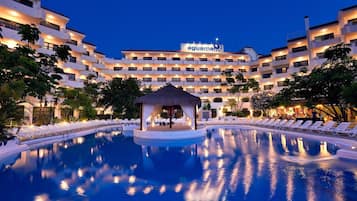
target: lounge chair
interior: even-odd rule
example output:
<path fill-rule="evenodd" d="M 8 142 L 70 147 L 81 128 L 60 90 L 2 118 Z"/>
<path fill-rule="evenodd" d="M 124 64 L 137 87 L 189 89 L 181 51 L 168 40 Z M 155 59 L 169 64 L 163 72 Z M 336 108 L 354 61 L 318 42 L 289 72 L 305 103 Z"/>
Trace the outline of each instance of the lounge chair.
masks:
<path fill-rule="evenodd" d="M 299 129 L 303 130 L 311 126 L 313 122 L 311 121 L 313 120 L 308 120 L 306 121 L 298 127 L 295 129 Z"/>
<path fill-rule="evenodd" d="M 289 120 L 286 119 L 282 120 L 273 126 L 274 128 L 278 128 L 288 122 L 288 121 Z"/>
<path fill-rule="evenodd" d="M 306 130 L 312 130 L 310 131 L 316 130 L 320 127 L 322 126 L 323 122 L 324 121 L 316 121 L 316 122 L 311 125 L 311 126 L 303 128 L 301 128 L 299 129 Z"/>
<path fill-rule="evenodd" d="M 357 137 L 357 123 L 354 128 L 350 129 L 345 129 L 347 130 L 340 132 L 346 134 L 347 134 L 351 137 Z"/>
<path fill-rule="evenodd" d="M 279 127 L 279 129 L 285 128 L 289 128 L 293 123 L 294 125 L 295 120 L 290 120 L 284 124 L 281 124 Z"/>
<path fill-rule="evenodd" d="M 333 126 L 337 123 L 334 121 L 330 121 L 326 123 L 322 126 L 317 128 L 316 127 L 316 131 L 321 132 L 329 132 L 335 127 Z"/>
<path fill-rule="evenodd" d="M 331 131 L 335 134 L 341 133 L 347 130 L 351 123 L 349 122 L 344 122 L 340 123 L 338 126 Z"/>
<path fill-rule="evenodd" d="M 289 127 L 286 128 L 289 128 L 294 129 L 298 128 L 302 125 L 303 121 L 304 120 L 297 120 L 296 122 Z"/>

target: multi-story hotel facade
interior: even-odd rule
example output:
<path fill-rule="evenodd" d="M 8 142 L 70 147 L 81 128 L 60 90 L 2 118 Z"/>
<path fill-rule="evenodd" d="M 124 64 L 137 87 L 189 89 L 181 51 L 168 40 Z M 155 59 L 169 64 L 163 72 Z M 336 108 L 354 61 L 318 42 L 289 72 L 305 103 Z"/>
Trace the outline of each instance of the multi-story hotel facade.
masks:
<path fill-rule="evenodd" d="M 198 96 L 205 102 L 210 102 L 212 111 L 218 116 L 223 116 L 223 111 L 230 99 L 234 99 L 239 103 L 237 107 L 251 109 L 249 99 L 254 92 L 250 91 L 238 94 L 230 94 L 228 90 L 229 86 L 224 85 L 225 77 L 221 72 L 228 71 L 235 73 L 241 72 L 247 78 L 254 78 L 259 82 L 261 90 L 277 92 L 283 88 L 285 79 L 291 77 L 291 74 L 300 72 L 303 67 L 309 71 L 324 62 L 323 54 L 324 50 L 331 46 L 342 42 L 351 45 L 351 55 L 357 59 L 357 5 L 340 10 L 335 21 L 311 27 L 309 23 L 309 18 L 305 16 L 305 23 L 306 27 L 304 36 L 289 39 L 286 46 L 272 49 L 269 55 L 258 55 L 253 48 L 244 48 L 238 52 L 225 52 L 223 45 L 216 43 L 209 44 L 193 43 L 183 43 L 178 50 L 124 50 L 122 59 L 107 58 L 103 53 L 98 52 L 95 45 L 84 40 L 85 34 L 67 27 L 68 17 L 41 6 L 41 0 L 1 0 L 0 5 L 0 23 L 3 37 L 0 42 L 12 48 L 19 44 L 23 43 L 17 32 L 20 24 L 35 24 L 41 32 L 40 39 L 33 48 L 42 53 L 53 54 L 53 46 L 65 44 L 71 48 L 71 56 L 67 62 L 58 64 L 64 71 L 60 85 L 65 87 L 76 88 L 84 87 L 83 82 L 89 74 L 96 75 L 96 82 L 104 82 L 117 77 L 122 78 L 132 77 L 139 80 L 142 88 L 149 87 L 155 90 L 164 85 L 170 83 Z M 31 124 L 34 107 L 38 107 L 39 101 L 31 100 L 25 105 L 25 114 Z M 60 117 L 60 106 L 56 106 L 55 116 Z"/>

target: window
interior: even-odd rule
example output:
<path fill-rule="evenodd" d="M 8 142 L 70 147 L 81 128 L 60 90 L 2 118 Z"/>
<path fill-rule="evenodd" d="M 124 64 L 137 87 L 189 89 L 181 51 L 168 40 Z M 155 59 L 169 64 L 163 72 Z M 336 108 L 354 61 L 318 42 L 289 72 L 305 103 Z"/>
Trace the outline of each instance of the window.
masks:
<path fill-rule="evenodd" d="M 186 91 L 190 93 L 194 93 L 195 91 L 195 89 L 193 88 L 186 88 Z"/>
<path fill-rule="evenodd" d="M 213 71 L 216 72 L 221 72 L 220 68 L 213 68 Z"/>
<path fill-rule="evenodd" d="M 352 39 L 354 40 L 350 40 L 350 44 L 353 46 L 357 46 L 357 39 Z M 356 24 L 357 24 L 357 23 L 356 22 Z"/>
<path fill-rule="evenodd" d="M 188 67 L 187 66 L 186 71 L 190 71 L 193 72 L 194 70 L 194 68 Z"/>
<path fill-rule="evenodd" d="M 178 57 L 173 57 L 172 60 L 176 61 L 180 61 L 180 58 Z"/>
<path fill-rule="evenodd" d="M 245 69 L 239 69 L 239 71 L 243 73 L 247 72 L 247 70 Z"/>
<path fill-rule="evenodd" d="M 196 80 L 193 78 L 186 78 L 186 82 L 194 82 Z"/>
<path fill-rule="evenodd" d="M 209 92 L 208 88 L 200 88 L 200 92 L 203 93 L 209 93 Z"/>
<path fill-rule="evenodd" d="M 143 71 L 152 71 L 152 67 L 143 67 Z"/>
<path fill-rule="evenodd" d="M 222 60 L 218 58 L 214 60 L 216 61 L 214 62 L 220 62 Z"/>
<path fill-rule="evenodd" d="M 208 82 L 208 78 L 200 78 L 200 81 L 203 82 Z"/>
<path fill-rule="evenodd" d="M 85 65 L 85 70 L 89 71 L 87 70 L 89 70 L 89 65 Z"/>
<path fill-rule="evenodd" d="M 275 86 L 272 84 L 270 85 L 264 85 L 264 90 L 270 90 Z"/>
<path fill-rule="evenodd" d="M 295 67 L 308 66 L 308 60 L 303 60 L 305 61 L 294 62 L 293 65 Z"/>
<path fill-rule="evenodd" d="M 273 73 L 265 73 L 267 74 L 263 74 L 262 77 L 263 79 L 270 78 L 272 74 Z"/>
<path fill-rule="evenodd" d="M 276 61 L 286 60 L 287 59 L 287 55 L 280 55 L 282 56 L 277 56 L 275 57 L 275 61 Z"/>
<path fill-rule="evenodd" d="M 283 66 L 285 67 L 281 67 L 274 69 L 276 70 L 276 74 L 286 73 L 288 69 L 288 66 Z"/>
<path fill-rule="evenodd" d="M 200 68 L 200 71 L 203 72 L 208 72 L 208 68 Z"/>
<path fill-rule="evenodd" d="M 258 70 L 258 68 L 256 67 L 254 67 L 249 70 L 252 72 L 257 72 Z"/>
<path fill-rule="evenodd" d="M 67 41 L 68 44 L 77 45 L 78 45 L 78 42 L 75 40 L 71 39 Z"/>
<path fill-rule="evenodd" d="M 152 60 L 152 57 L 143 57 L 143 60 Z"/>
<path fill-rule="evenodd" d="M 348 24 L 355 25 L 357 24 L 357 18 L 352 19 L 348 20 Z"/>
<path fill-rule="evenodd" d="M 266 63 L 262 63 L 262 67 L 266 67 L 270 66 L 270 63 L 264 62 Z"/>
<path fill-rule="evenodd" d="M 75 74 L 68 73 L 64 73 L 68 76 L 68 80 L 73 81 L 75 81 Z"/>
<path fill-rule="evenodd" d="M 247 61 L 244 59 L 238 59 L 238 62 L 243 62 L 243 63 Z"/>
<path fill-rule="evenodd" d="M 307 50 L 307 46 L 302 46 L 300 47 L 292 48 L 292 51 L 293 53 L 297 52 L 306 51 Z"/>
<path fill-rule="evenodd" d="M 90 55 L 89 51 L 85 51 L 87 52 L 83 53 L 83 55 L 90 56 Z"/>
<path fill-rule="evenodd" d="M 166 82 L 166 78 L 165 77 L 161 77 L 156 79 L 158 80 L 156 81 L 161 82 Z"/>
<path fill-rule="evenodd" d="M 138 57 L 132 57 L 132 60 L 138 60 Z"/>
<path fill-rule="evenodd" d="M 150 77 L 144 77 L 143 80 L 143 82 L 152 82 L 152 78 Z"/>
<path fill-rule="evenodd" d="M 58 45 L 52 43 L 44 42 L 44 48 L 50 50 L 56 50 L 54 49 L 58 47 Z"/>
<path fill-rule="evenodd" d="M 172 67 L 172 71 L 180 71 L 180 67 Z"/>
<path fill-rule="evenodd" d="M 214 82 L 220 83 L 221 82 L 221 78 L 214 78 L 214 80 L 213 78 Z"/>
<path fill-rule="evenodd" d="M 120 71 L 124 68 L 122 67 L 114 67 L 113 70 L 116 71 Z"/>
<path fill-rule="evenodd" d="M 316 53 L 316 57 L 320 59 L 323 59 L 324 57 L 324 52 L 318 52 L 320 53 Z"/>
<path fill-rule="evenodd" d="M 74 57 L 70 55 L 69 58 L 69 62 L 74 63 L 76 63 L 76 57 Z"/>
<path fill-rule="evenodd" d="M 323 41 L 331 39 L 335 38 L 334 37 L 334 33 L 330 33 L 328 34 L 317 36 L 315 37 L 315 41 Z"/>
<path fill-rule="evenodd" d="M 40 25 L 56 30 L 60 31 L 58 30 L 60 30 L 60 26 L 50 22 L 46 21 L 42 21 L 41 20 Z"/>
<path fill-rule="evenodd" d="M 288 86 L 288 83 L 285 81 L 278 81 L 277 84 L 278 87 Z"/>
<path fill-rule="evenodd" d="M 213 91 L 216 93 L 222 93 L 222 89 L 218 88 L 214 88 Z"/>
<path fill-rule="evenodd" d="M 181 78 L 172 78 L 171 81 L 174 82 L 181 82 Z"/>
<path fill-rule="evenodd" d="M 227 73 L 231 73 L 235 70 L 231 69 L 226 69 L 225 72 Z"/>
<path fill-rule="evenodd" d="M 166 57 L 158 57 L 157 60 L 166 60 Z"/>
<path fill-rule="evenodd" d="M 233 59 L 225 59 L 226 62 L 233 62 Z"/>
<path fill-rule="evenodd" d="M 208 59 L 206 58 L 199 58 L 199 61 L 208 61 Z"/>
<path fill-rule="evenodd" d="M 128 70 L 131 71 L 137 71 L 137 67 L 128 67 Z"/>
<path fill-rule="evenodd" d="M 187 61 L 194 61 L 194 58 L 192 57 L 188 57 L 184 59 Z"/>
<path fill-rule="evenodd" d="M 249 102 L 250 98 L 249 100 L 249 97 L 245 97 L 241 98 L 241 101 L 244 102 Z"/>
<path fill-rule="evenodd" d="M 166 71 L 166 67 L 159 67 L 158 66 L 157 71 Z"/>
<path fill-rule="evenodd" d="M 33 7 L 33 2 L 29 0 L 13 0 L 24 5 L 25 5 L 29 7 Z"/>

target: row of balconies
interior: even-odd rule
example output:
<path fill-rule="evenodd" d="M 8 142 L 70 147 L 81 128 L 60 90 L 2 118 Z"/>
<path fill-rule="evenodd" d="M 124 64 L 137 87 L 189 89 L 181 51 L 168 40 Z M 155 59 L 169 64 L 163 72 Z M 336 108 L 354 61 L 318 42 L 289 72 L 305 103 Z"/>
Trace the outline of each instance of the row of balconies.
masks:
<path fill-rule="evenodd" d="M 195 61 L 177 60 L 145 60 L 141 59 L 135 60 L 126 59 L 125 59 L 118 60 L 118 63 L 127 64 L 175 64 L 194 65 L 246 65 L 249 63 L 245 62 L 233 61 L 234 62 L 224 61 Z"/>

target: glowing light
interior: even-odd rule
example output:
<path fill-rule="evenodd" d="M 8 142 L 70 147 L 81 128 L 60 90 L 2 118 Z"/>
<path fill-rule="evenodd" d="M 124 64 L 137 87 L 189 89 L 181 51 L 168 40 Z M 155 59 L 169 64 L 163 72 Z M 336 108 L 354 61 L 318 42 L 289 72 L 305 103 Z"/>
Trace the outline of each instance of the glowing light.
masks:
<path fill-rule="evenodd" d="M 175 190 L 176 193 L 180 192 L 182 189 L 182 184 L 180 183 L 176 185 Z"/>
<path fill-rule="evenodd" d="M 83 177 L 83 170 L 79 168 L 77 172 L 78 177 Z"/>
<path fill-rule="evenodd" d="M 8 48 L 12 49 L 16 47 L 17 45 L 16 41 L 12 40 L 8 40 L 3 42 Z"/>
<path fill-rule="evenodd" d="M 162 194 L 166 192 L 166 186 L 164 185 L 162 185 L 159 190 L 160 194 Z"/>
<path fill-rule="evenodd" d="M 149 187 L 145 187 L 143 191 L 144 194 L 149 194 L 153 189 L 153 187 L 151 186 L 147 186 Z"/>
<path fill-rule="evenodd" d="M 119 176 L 115 176 L 113 179 L 113 183 L 118 184 L 120 181 L 120 177 Z"/>
<path fill-rule="evenodd" d="M 131 184 L 135 182 L 136 181 L 136 177 L 134 176 L 130 176 L 129 179 L 129 183 L 131 183 Z"/>
<path fill-rule="evenodd" d="M 129 187 L 127 193 L 127 194 L 131 196 L 135 195 L 136 191 L 135 187 Z"/>
<path fill-rule="evenodd" d="M 10 15 L 15 16 L 13 17 L 18 17 L 19 15 L 19 13 L 15 11 L 10 11 L 10 13 L 9 11 Z"/>
<path fill-rule="evenodd" d="M 92 182 L 96 181 L 95 180 L 95 179 L 92 175 L 90 178 L 91 183 Z"/>
<path fill-rule="evenodd" d="M 49 15 L 46 16 L 50 19 L 54 19 L 54 16 L 49 14 Z"/>
<path fill-rule="evenodd" d="M 50 200 L 47 194 L 43 194 L 35 196 L 34 201 L 49 201 Z"/>
<path fill-rule="evenodd" d="M 76 191 L 78 195 L 79 195 L 83 196 L 85 192 L 85 190 L 81 187 L 77 187 Z"/>
<path fill-rule="evenodd" d="M 60 188 L 63 190 L 68 191 L 69 189 L 69 187 L 68 183 L 64 180 L 63 179 L 60 183 Z"/>

